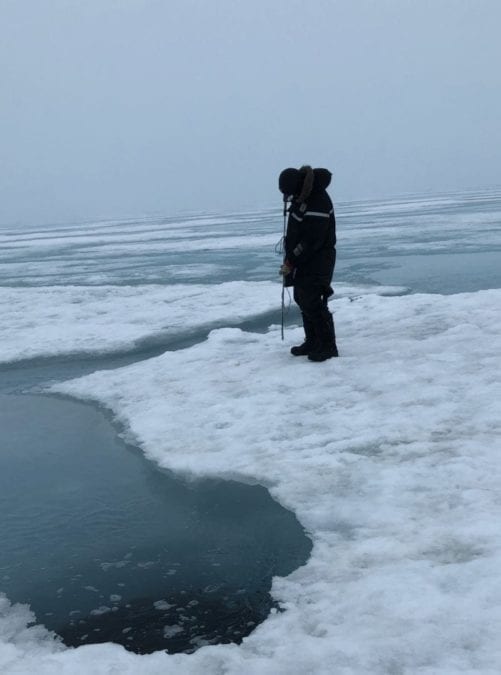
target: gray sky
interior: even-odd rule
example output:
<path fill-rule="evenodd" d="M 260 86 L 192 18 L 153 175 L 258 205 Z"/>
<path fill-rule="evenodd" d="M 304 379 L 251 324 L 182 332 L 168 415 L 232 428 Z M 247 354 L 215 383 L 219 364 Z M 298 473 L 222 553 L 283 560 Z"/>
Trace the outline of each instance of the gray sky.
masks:
<path fill-rule="evenodd" d="M 276 179 L 281 168 L 307 163 L 326 166 L 335 174 L 331 194 L 337 201 L 424 191 L 442 191 L 501 184 L 501 0 L 129 0 L 0 0 L 0 223 L 31 223 L 157 213 L 168 215 L 185 211 L 258 208 L 280 203 Z"/>

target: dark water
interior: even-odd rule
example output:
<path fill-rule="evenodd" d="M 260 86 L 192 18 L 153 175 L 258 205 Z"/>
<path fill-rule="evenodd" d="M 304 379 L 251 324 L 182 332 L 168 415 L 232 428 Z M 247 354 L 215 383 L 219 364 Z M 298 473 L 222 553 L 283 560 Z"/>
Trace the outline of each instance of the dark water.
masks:
<path fill-rule="evenodd" d="M 140 653 L 157 650 L 190 651 L 206 643 L 238 642 L 268 615 L 273 604 L 269 592 L 273 575 L 287 575 L 308 559 L 312 545 L 294 515 L 275 502 L 263 487 L 218 480 L 184 481 L 165 472 L 144 458 L 140 451 L 125 444 L 102 412 L 84 403 L 33 395 L 1 395 L 0 400 L 0 542 L 0 588 L 11 601 L 29 603 L 40 622 L 60 635 L 68 645 L 113 641 Z"/>
<path fill-rule="evenodd" d="M 379 284 L 393 286 L 403 286 L 416 293 L 449 294 L 472 292 L 501 287 L 501 250 L 491 252 L 461 252 L 420 255 L 379 256 L 373 259 L 344 258 L 341 254 L 337 268 L 338 278 L 355 283 Z"/>

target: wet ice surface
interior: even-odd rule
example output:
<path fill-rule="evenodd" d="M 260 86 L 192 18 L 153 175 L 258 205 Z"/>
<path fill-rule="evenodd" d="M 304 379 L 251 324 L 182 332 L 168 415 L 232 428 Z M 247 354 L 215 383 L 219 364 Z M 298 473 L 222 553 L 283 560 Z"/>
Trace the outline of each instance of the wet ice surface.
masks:
<path fill-rule="evenodd" d="M 250 214 L 218 215 L 201 217 L 144 219 L 116 222 L 108 221 L 78 225 L 36 227 L 19 229 L 0 228 L 0 285 L 100 285 L 104 284 L 129 285 L 189 283 L 218 283 L 244 278 L 265 279 L 271 263 L 277 262 L 272 249 L 280 235 L 281 226 L 277 227 L 277 216 L 275 211 Z M 235 259 L 236 250 L 246 254 Z"/>
<path fill-rule="evenodd" d="M 113 641 L 140 653 L 157 650 L 188 651 L 212 642 L 238 642 L 266 617 L 274 604 L 269 594 L 273 575 L 287 575 L 307 560 L 312 545 L 293 514 L 278 505 L 264 488 L 230 481 L 207 480 L 188 482 L 161 471 L 138 451 L 122 442 L 102 413 L 83 403 L 38 396 L 0 396 L 0 513 L 0 587 L 12 602 L 28 603 L 40 622 L 60 635 L 68 645 Z"/>
<path fill-rule="evenodd" d="M 78 225 L 36 226 L 29 228 L 0 228 L 0 285 L 28 286 L 47 285 L 130 285 L 188 283 L 216 284 L 236 280 L 259 281 L 276 279 L 277 258 L 273 249 L 282 232 L 281 212 L 277 209 L 255 213 L 196 216 L 181 218 L 148 218 L 125 221 L 108 221 Z M 483 263 L 482 255 L 501 250 L 499 226 L 501 215 L 501 194 L 497 190 L 424 197 L 414 196 L 393 200 L 340 204 L 336 206 L 339 244 L 336 277 L 337 282 L 377 284 L 395 284 L 391 270 L 407 266 L 407 257 L 426 266 L 431 257 L 446 254 L 453 268 L 456 253 L 463 256 L 456 266 L 466 271 Z M 444 289 L 443 278 L 438 275 L 431 281 L 424 271 L 411 277 L 413 292 L 447 293 L 478 290 L 488 287 L 480 279 L 472 280 L 466 288 L 460 275 Z M 501 284 L 501 271 L 493 269 L 489 283 Z"/>
<path fill-rule="evenodd" d="M 501 195 L 497 190 L 480 193 L 444 195 L 428 199 L 412 197 L 391 201 L 352 203 L 340 209 L 340 250 L 336 273 L 338 280 L 408 286 L 413 292 L 448 294 L 494 288 L 501 286 L 501 267 L 498 262 L 501 249 Z"/>

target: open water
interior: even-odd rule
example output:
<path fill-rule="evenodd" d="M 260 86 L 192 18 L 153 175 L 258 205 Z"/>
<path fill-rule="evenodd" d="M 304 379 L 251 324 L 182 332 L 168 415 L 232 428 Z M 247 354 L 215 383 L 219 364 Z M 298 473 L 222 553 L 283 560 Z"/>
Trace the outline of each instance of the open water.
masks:
<path fill-rule="evenodd" d="M 167 647 L 171 652 L 186 651 L 207 643 L 239 641 L 267 616 L 273 604 L 269 594 L 272 575 L 287 575 L 307 560 L 312 545 L 293 514 L 274 502 L 265 488 L 230 481 L 210 480 L 187 481 L 159 469 L 138 451 L 121 440 L 103 412 L 85 403 L 33 395 L 4 395 L 0 397 L 0 502 L 1 510 L 0 585 L 12 601 L 28 603 L 44 625 L 63 637 L 68 645 L 113 641 L 141 653 Z"/>

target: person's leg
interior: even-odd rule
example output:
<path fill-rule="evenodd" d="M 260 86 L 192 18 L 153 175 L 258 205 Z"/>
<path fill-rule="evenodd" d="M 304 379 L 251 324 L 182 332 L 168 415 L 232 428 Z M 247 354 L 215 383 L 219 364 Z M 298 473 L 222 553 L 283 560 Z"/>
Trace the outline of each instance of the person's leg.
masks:
<path fill-rule="evenodd" d="M 315 345 L 315 330 L 313 322 L 304 314 L 302 314 L 302 319 L 305 336 L 304 342 L 301 345 L 293 346 L 290 351 L 292 355 L 297 356 L 307 356 L 314 349 Z"/>
<path fill-rule="evenodd" d="M 336 342 L 335 330 L 333 317 L 328 307 L 328 298 L 334 293 L 331 284 L 336 258 L 336 250 L 333 251 L 332 267 L 329 274 L 326 274 L 319 286 L 316 286 L 316 290 L 320 289 L 319 293 L 320 301 L 320 305 L 318 305 L 316 296 L 312 308 L 314 316 L 310 315 L 315 324 L 315 331 L 317 339 L 315 348 L 308 354 L 308 358 L 313 361 L 323 361 L 329 358 L 338 356 L 338 352 Z"/>
<path fill-rule="evenodd" d="M 307 355 L 311 361 L 320 361 L 339 356 L 336 343 L 334 323 L 332 315 L 328 308 L 328 299 L 332 293 L 332 289 L 318 284 L 304 282 L 294 287 L 294 299 L 301 310 L 305 335 L 305 340 L 303 344 L 291 348 L 291 352 L 294 356 Z"/>
<path fill-rule="evenodd" d="M 323 297 L 323 307 L 322 312 L 323 318 L 326 328 L 326 343 L 327 347 L 331 348 L 333 352 L 333 356 L 338 356 L 338 352 L 336 342 L 335 328 L 333 316 L 328 307 L 328 299 L 333 293 L 332 289 L 329 287 L 328 291 Z"/>
<path fill-rule="evenodd" d="M 328 298 L 328 295 L 323 295 L 323 303 L 319 325 L 320 340 L 319 341 L 319 349 L 314 350 L 309 355 L 310 360 L 318 361 L 322 361 L 332 357 L 338 357 L 338 352 L 336 342 L 334 320 L 331 312 L 329 311 L 327 302 Z"/>
<path fill-rule="evenodd" d="M 322 308 L 322 296 L 320 287 L 303 284 L 294 286 L 294 299 L 296 303 L 301 311 L 305 336 L 303 344 L 291 348 L 291 353 L 295 356 L 307 355 L 318 349 L 320 337 L 318 330 L 320 324 Z"/>

